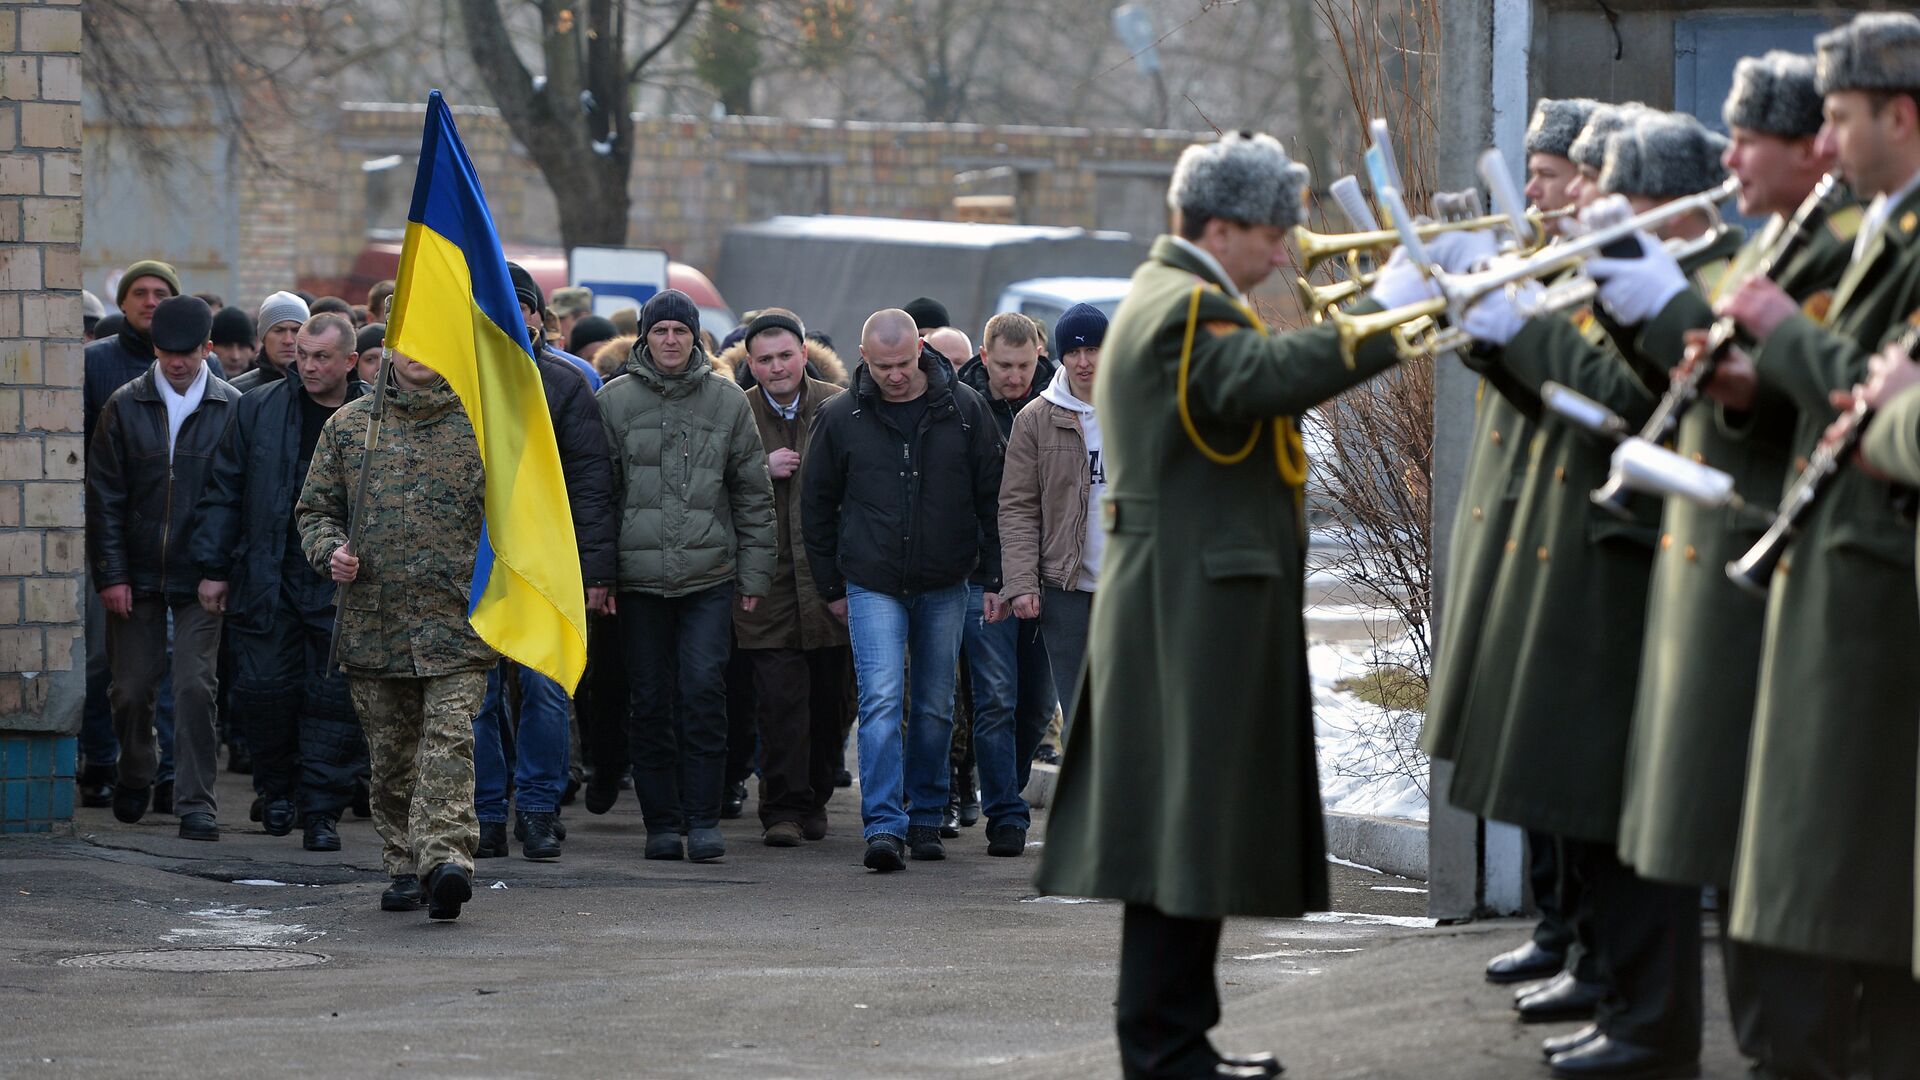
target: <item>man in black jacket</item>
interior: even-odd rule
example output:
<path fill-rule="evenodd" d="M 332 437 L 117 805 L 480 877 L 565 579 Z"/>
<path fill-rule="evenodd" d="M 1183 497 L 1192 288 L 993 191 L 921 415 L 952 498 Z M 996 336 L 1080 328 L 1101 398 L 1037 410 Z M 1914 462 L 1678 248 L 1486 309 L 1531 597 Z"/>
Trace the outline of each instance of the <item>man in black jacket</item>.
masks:
<path fill-rule="evenodd" d="M 507 856 L 507 781 L 510 772 L 517 819 L 515 831 L 526 859 L 544 861 L 559 858 L 565 832 L 558 820 L 560 800 L 567 782 L 571 747 L 569 696 L 558 682 L 504 659 L 489 673 L 487 694 L 475 722 L 475 804 L 481 832 L 476 858 Z M 615 575 L 616 518 L 613 509 L 612 472 L 599 411 L 586 378 L 576 366 L 544 343 L 544 298 L 530 274 L 517 264 L 508 265 L 540 373 L 566 483 L 589 612 L 608 612 Z M 504 678 L 519 678 L 518 726 L 512 738 L 506 738 Z"/>
<path fill-rule="evenodd" d="M 197 604 L 194 587 L 199 578 L 187 553 L 199 499 L 214 456 L 233 419 L 238 396 L 206 364 L 213 313 L 196 297 L 171 297 L 157 306 L 150 327 L 156 360 L 150 371 L 112 393 L 99 414 L 87 460 L 87 546 L 94 585 L 107 614 L 107 649 L 112 678 L 110 701 L 121 751 L 112 810 L 121 821 L 137 822 L 148 808 L 157 760 L 153 723 L 156 691 L 168 657 L 167 616 L 173 614 L 172 670 L 175 711 L 176 805 L 183 839 L 218 840 L 214 791 L 217 745 L 215 702 L 221 617 Z"/>
<path fill-rule="evenodd" d="M 984 398 L 953 378 L 945 360 L 921 341 L 911 315 L 891 308 L 867 319 L 852 391 L 824 403 L 814 417 L 803 474 L 802 513 L 805 544 L 818 593 L 850 627 L 860 699 L 860 755 L 866 867 L 881 871 L 902 870 L 907 846 L 917 859 L 943 859 L 939 825 L 948 797 L 953 678 L 967 607 L 968 577 L 994 595 L 999 588 L 997 504 L 1002 462 L 1001 438 Z M 904 753 L 901 727 L 908 656 L 915 675 Z"/>
<path fill-rule="evenodd" d="M 322 426 L 341 406 L 368 391 L 356 378 L 355 333 L 346 317 L 329 313 L 312 317 L 296 334 L 296 377 L 269 382 L 240 400 L 232 428 L 216 456 L 201 499 L 190 554 L 200 574 L 199 599 L 209 614 L 226 616 L 234 659 L 232 704 L 254 758 L 254 787 L 264 801 L 260 818 L 268 835 L 287 836 L 298 818 L 304 821 L 303 847 L 312 851 L 339 851 L 338 817 L 351 800 L 364 743 L 343 676 L 326 665 L 334 626 L 334 584 L 306 564 L 293 514 Z"/>

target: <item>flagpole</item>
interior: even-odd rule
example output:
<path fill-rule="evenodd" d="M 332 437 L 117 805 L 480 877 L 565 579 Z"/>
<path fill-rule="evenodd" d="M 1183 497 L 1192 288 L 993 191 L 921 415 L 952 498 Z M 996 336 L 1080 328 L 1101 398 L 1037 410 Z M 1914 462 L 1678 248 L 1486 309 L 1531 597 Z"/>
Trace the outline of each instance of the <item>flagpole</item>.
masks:
<path fill-rule="evenodd" d="M 348 538 L 345 546 L 354 557 L 359 558 L 361 541 L 365 528 L 365 511 L 369 493 L 370 462 L 383 418 L 392 349 L 383 338 L 381 358 L 374 395 L 373 415 L 369 423 L 356 483 L 349 519 Z M 331 671 L 337 666 L 340 643 L 340 624 L 344 614 L 346 597 L 353 582 L 341 582 L 337 589 L 335 615 L 326 670 Z"/>

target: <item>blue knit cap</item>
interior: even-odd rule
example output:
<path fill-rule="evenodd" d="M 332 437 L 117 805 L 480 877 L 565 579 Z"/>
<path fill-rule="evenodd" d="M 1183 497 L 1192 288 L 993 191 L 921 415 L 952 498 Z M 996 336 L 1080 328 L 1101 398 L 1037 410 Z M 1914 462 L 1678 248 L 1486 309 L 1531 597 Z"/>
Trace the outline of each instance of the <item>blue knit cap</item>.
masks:
<path fill-rule="evenodd" d="M 1108 326 L 1108 318 L 1100 309 L 1090 304 L 1080 303 L 1068 309 L 1056 323 L 1051 343 L 1053 355 L 1058 357 L 1078 348 L 1089 347 L 1100 348 Z"/>

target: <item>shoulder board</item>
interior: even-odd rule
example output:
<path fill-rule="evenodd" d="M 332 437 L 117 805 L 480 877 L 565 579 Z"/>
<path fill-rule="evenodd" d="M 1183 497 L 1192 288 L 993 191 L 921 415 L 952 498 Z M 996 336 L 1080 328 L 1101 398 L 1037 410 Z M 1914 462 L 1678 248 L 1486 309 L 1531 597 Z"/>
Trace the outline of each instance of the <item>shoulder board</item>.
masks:
<path fill-rule="evenodd" d="M 1829 232 L 1839 241 L 1850 242 L 1855 239 L 1863 221 L 1863 211 L 1859 205 L 1855 204 L 1840 208 L 1827 216 L 1826 225 Z"/>

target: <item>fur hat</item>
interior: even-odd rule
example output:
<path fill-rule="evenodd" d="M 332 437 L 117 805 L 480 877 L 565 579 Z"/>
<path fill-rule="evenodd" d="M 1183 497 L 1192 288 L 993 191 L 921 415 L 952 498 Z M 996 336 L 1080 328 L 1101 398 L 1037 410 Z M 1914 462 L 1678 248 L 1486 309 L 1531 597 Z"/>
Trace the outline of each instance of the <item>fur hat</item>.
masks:
<path fill-rule="evenodd" d="M 1816 37 L 1817 89 L 1822 95 L 1839 90 L 1873 89 L 1882 90 L 1913 90 L 1920 86 L 1920 17 L 1905 12 L 1877 12 L 1858 15 L 1849 24 Z"/>
<path fill-rule="evenodd" d="M 1604 165 L 1608 137 L 1626 127 L 1647 107 L 1637 101 L 1619 104 L 1599 103 L 1590 113 L 1578 136 L 1569 145 L 1567 156 L 1581 167 L 1597 170 Z"/>
<path fill-rule="evenodd" d="M 1688 114 L 1649 112 L 1630 126 L 1615 133 L 1607 140 L 1605 158 L 1597 181 L 1602 191 L 1612 194 L 1670 198 L 1701 192 L 1723 182 L 1728 174 L 1720 159 L 1728 139 L 1709 130 L 1694 117 Z"/>
<path fill-rule="evenodd" d="M 1723 109 L 1723 119 L 1729 128 L 1737 127 L 1783 138 L 1796 139 L 1816 135 L 1823 123 L 1822 96 L 1816 89 L 1813 57 L 1774 49 L 1761 56 L 1741 58 L 1734 71 L 1732 87 Z"/>
<path fill-rule="evenodd" d="M 1288 229 L 1303 220 L 1303 195 L 1310 180 L 1307 167 L 1291 161 L 1278 140 L 1269 135 L 1244 132 L 1223 134 L 1216 142 L 1189 145 L 1179 157 L 1167 194 L 1168 206 L 1185 214 L 1217 218 L 1243 225 L 1274 225 Z"/>
<path fill-rule="evenodd" d="M 1541 153 L 1569 158 L 1569 149 L 1587 123 L 1590 116 L 1600 103 L 1592 98 L 1542 99 L 1537 102 L 1525 134 L 1524 149 L 1527 154 Z"/>

